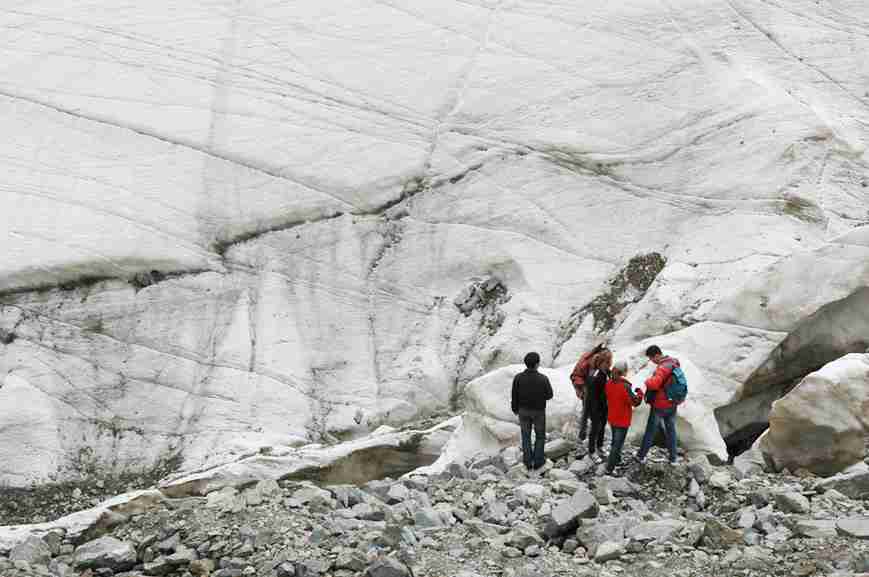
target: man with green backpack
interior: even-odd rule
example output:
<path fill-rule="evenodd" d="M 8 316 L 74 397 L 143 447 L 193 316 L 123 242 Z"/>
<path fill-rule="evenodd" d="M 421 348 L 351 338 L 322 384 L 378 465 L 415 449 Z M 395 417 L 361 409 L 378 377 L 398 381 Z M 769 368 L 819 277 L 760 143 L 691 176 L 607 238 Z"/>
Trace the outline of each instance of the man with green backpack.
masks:
<path fill-rule="evenodd" d="M 646 355 L 650 361 L 657 365 L 655 373 L 645 382 L 646 388 L 645 398 L 650 405 L 650 412 L 640 450 L 636 457 L 642 464 L 651 447 L 656 430 L 662 421 L 664 427 L 670 464 L 675 464 L 677 459 L 677 441 L 676 426 L 677 408 L 685 399 L 687 395 L 687 380 L 678 360 L 664 355 L 658 346 L 652 345 L 646 349 Z"/>

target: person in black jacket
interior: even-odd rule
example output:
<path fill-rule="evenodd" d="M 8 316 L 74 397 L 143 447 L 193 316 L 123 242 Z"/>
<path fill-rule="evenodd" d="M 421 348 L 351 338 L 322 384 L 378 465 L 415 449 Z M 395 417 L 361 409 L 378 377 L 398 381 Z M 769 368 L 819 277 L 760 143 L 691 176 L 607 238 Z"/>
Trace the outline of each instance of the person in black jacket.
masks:
<path fill-rule="evenodd" d="M 545 416 L 546 402 L 553 398 L 553 391 L 549 379 L 537 371 L 540 361 L 539 353 L 531 352 L 526 355 L 524 359 L 526 370 L 516 375 L 513 380 L 511 400 L 511 408 L 513 413 L 518 415 L 521 429 L 523 460 L 525 466 L 528 471 L 537 470 L 543 466 L 545 459 L 544 452 L 546 437 L 546 423 Z M 533 427 L 535 438 L 532 452 L 531 433 Z"/>
<path fill-rule="evenodd" d="M 610 378 L 610 369 L 612 365 L 612 353 L 608 350 L 604 350 L 593 357 L 588 377 L 586 379 L 588 399 L 588 410 L 591 422 L 591 429 L 588 441 L 588 453 L 590 457 L 598 462 L 602 462 L 602 457 L 605 429 L 607 418 L 606 384 Z"/>

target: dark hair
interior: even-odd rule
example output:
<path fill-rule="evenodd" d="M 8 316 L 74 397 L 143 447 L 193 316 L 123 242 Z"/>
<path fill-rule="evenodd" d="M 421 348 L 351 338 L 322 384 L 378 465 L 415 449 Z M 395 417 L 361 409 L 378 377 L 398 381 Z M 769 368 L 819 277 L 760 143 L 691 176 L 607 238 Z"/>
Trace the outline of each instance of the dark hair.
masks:
<path fill-rule="evenodd" d="M 540 361 L 540 357 L 538 353 L 534 352 L 529 352 L 531 353 L 526 354 L 524 358 L 524 363 L 529 369 L 534 368 L 539 365 Z"/>
<path fill-rule="evenodd" d="M 645 353 L 648 358 L 653 358 L 654 356 L 662 354 L 662 350 L 656 345 L 651 345 L 646 349 Z"/>

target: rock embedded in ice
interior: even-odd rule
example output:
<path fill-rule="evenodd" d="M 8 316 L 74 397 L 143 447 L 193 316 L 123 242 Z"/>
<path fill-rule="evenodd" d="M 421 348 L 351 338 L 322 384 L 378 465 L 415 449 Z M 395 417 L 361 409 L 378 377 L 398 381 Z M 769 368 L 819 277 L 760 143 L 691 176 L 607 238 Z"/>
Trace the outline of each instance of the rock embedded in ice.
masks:
<path fill-rule="evenodd" d="M 768 460 L 779 470 L 805 468 L 818 474 L 831 475 L 863 460 L 865 450 L 864 439 L 869 427 L 869 354 L 849 354 L 827 365 L 803 379 L 796 387 L 783 398 L 775 402 L 770 417 L 770 428 L 761 439 L 760 448 Z"/>

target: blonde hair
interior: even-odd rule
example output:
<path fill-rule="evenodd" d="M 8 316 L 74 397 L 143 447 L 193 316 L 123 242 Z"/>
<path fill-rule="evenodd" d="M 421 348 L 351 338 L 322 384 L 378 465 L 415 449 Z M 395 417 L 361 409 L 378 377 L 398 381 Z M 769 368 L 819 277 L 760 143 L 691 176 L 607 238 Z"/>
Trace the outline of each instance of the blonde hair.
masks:
<path fill-rule="evenodd" d="M 612 372 L 614 378 L 623 377 L 628 374 L 628 366 L 627 362 L 623 360 L 618 360 L 613 366 Z"/>

